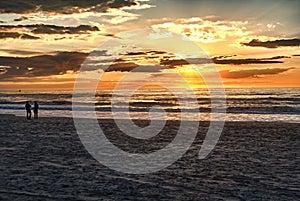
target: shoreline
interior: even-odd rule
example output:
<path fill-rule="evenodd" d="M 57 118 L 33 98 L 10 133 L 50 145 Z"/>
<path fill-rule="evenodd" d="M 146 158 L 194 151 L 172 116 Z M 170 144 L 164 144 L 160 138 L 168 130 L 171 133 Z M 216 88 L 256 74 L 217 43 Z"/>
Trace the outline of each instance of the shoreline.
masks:
<path fill-rule="evenodd" d="M 281 124 L 279 123 L 286 124 L 300 124 L 300 122 L 294 121 L 278 121 L 280 120 L 274 121 L 258 121 L 260 120 L 254 121 L 236 120 L 237 121 L 227 120 L 226 119 L 225 123 L 272 123 Z M 46 116 L 48 117 L 43 116 L 36 119 L 34 119 L 32 116 L 31 120 L 45 119 L 53 119 L 51 118 L 58 119 L 56 118 L 63 119 L 72 119 L 73 121 L 73 117 L 64 117 L 60 116 L 54 117 Z M 10 117 L 19 118 L 23 118 L 26 120 L 27 120 L 25 114 L 24 116 L 12 114 L 1 114 L 0 112 L 0 118 L 3 117 Z M 111 121 L 115 119 L 107 118 L 97 118 L 98 121 Z M 134 121 L 148 121 L 150 120 L 142 119 L 131 119 Z M 180 120 L 168 120 L 168 119 L 165 121 L 176 122 L 180 122 Z M 205 122 L 207 123 L 212 121 L 202 120 L 198 120 L 198 122 Z M 80 118 L 77 119 L 87 119 L 89 118 L 84 118 Z M 120 120 L 126 120 L 124 119 L 117 119 Z M 153 120 L 156 121 L 162 121 L 160 120 Z"/>

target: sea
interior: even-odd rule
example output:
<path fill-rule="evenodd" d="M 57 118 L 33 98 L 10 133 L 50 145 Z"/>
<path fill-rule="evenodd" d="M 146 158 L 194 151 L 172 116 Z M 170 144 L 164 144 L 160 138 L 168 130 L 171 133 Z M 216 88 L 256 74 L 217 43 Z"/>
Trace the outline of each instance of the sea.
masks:
<path fill-rule="evenodd" d="M 99 90 L 94 93 L 92 99 L 84 97 L 90 96 L 85 93 L 79 94 L 81 101 L 76 105 L 81 112 L 81 117 L 85 118 L 85 112 L 94 110 L 98 119 L 105 119 L 118 118 L 118 115 L 113 115 L 113 111 L 119 113 L 121 119 L 125 116 L 120 114 L 130 111 L 128 118 L 135 119 L 150 119 L 150 112 L 155 114 L 155 119 L 180 120 L 182 117 L 182 110 L 188 111 L 183 114 L 195 117 L 195 108 L 188 110 L 184 105 L 189 105 L 190 101 L 195 101 L 185 91 L 185 89 L 178 89 L 176 95 L 165 89 L 141 89 L 132 94 L 123 89 L 121 93 L 111 90 Z M 226 104 L 222 105 L 222 110 L 217 110 L 213 112 L 219 112 L 226 113 L 225 121 L 250 121 L 273 122 L 289 122 L 300 123 L 300 88 L 227 88 L 225 91 Z M 72 117 L 72 103 L 73 91 L 44 91 L 0 91 L 0 114 L 12 114 L 18 116 L 25 116 L 25 102 L 28 101 L 33 105 L 33 101 L 38 101 L 40 107 L 39 114 L 40 117 Z M 207 89 L 193 89 L 197 102 L 198 108 L 196 108 L 199 118 L 193 120 L 209 121 L 211 116 L 212 103 L 211 105 L 212 96 Z M 152 107 L 159 105 L 164 110 L 150 110 Z M 129 94 L 131 96 L 129 102 L 124 101 Z M 179 104 L 178 100 L 178 96 L 183 103 L 185 104 Z M 92 100 L 93 108 L 88 107 Z M 114 104 L 112 104 L 112 97 L 114 97 Z"/>

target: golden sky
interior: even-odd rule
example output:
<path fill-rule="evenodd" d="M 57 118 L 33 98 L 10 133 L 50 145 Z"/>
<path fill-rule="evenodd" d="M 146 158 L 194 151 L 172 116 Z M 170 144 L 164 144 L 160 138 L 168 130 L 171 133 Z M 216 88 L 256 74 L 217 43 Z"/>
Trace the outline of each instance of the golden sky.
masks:
<path fill-rule="evenodd" d="M 165 84 L 174 87 L 184 87 L 178 76 L 183 77 L 192 88 L 205 87 L 202 77 L 197 72 L 201 69 L 204 73 L 212 68 L 216 68 L 223 81 L 225 87 L 300 87 L 300 30 L 299 26 L 300 12 L 300 1 L 294 0 L 253 1 L 183 0 L 115 0 L 105 1 L 101 0 L 89 1 L 84 0 L 70 1 L 60 1 L 16 0 L 16 1 L 0 1 L 0 90 L 39 89 L 69 90 L 73 88 L 74 82 L 82 65 L 90 61 L 89 71 L 94 73 L 99 81 L 99 88 L 108 89 L 112 88 L 118 84 L 122 78 L 127 77 L 124 88 L 143 83 L 147 80 Z M 126 33 L 146 29 L 161 30 L 160 41 L 140 36 L 135 40 L 144 44 L 151 43 L 152 47 L 138 48 L 133 45 L 127 48 L 118 54 L 118 50 L 104 44 L 108 41 L 124 41 Z M 176 40 L 172 41 L 169 33 L 174 33 L 191 42 L 198 45 L 203 52 L 198 55 L 189 55 L 190 61 L 186 61 L 181 57 L 168 50 L 175 49 L 179 52 L 186 52 L 190 47 Z M 88 55 L 92 52 L 97 52 L 94 56 Z M 107 64 L 112 64 L 106 69 Z"/>

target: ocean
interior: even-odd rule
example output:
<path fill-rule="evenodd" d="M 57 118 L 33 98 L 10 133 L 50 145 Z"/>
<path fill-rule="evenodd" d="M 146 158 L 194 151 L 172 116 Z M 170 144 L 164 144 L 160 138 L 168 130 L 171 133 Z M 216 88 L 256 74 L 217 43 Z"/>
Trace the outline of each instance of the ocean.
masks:
<path fill-rule="evenodd" d="M 228 88 L 226 91 L 226 121 L 251 121 L 274 122 L 293 122 L 300 123 L 300 88 Z M 117 93 L 110 90 L 101 90 L 97 91 L 93 100 L 95 107 L 90 109 L 87 105 L 89 99 L 85 99 L 86 94 L 82 92 L 82 96 L 79 109 L 83 117 L 85 117 L 85 111 L 87 111 L 95 109 L 98 119 L 107 119 L 112 118 L 112 108 L 119 113 L 126 112 L 129 106 L 130 118 L 135 119 L 149 119 L 149 109 L 155 105 L 160 105 L 168 115 L 164 116 L 165 113 L 158 110 L 153 112 L 156 119 L 180 120 L 182 108 L 186 111 L 185 115 L 189 115 L 189 108 L 183 108 L 178 104 L 177 97 L 163 89 L 143 89 L 137 91 L 131 98 L 130 103 L 124 102 L 126 94 L 126 89 L 121 93 Z M 33 106 L 33 101 L 38 101 L 40 107 L 39 116 L 44 117 L 72 117 L 72 91 L 0 91 L 0 114 L 13 114 L 19 116 L 25 116 L 25 101 L 30 101 Z M 210 120 L 211 102 L 211 97 L 206 89 L 194 89 L 198 103 L 199 119 L 194 120 Z M 177 89 L 180 95 L 180 99 L 186 103 L 182 105 L 189 105 L 190 97 L 186 95 L 184 89 Z M 111 104 L 111 99 L 113 92 L 115 100 L 113 107 Z M 190 110 L 190 114 L 195 112 L 194 108 Z"/>

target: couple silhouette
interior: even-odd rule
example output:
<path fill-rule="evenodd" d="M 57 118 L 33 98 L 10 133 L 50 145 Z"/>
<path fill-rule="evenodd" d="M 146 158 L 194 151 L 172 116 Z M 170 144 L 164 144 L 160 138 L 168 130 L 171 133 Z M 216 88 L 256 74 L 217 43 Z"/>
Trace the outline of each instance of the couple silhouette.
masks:
<path fill-rule="evenodd" d="M 25 107 L 27 115 L 26 113 L 26 115 L 27 119 L 31 119 L 32 114 L 31 110 L 31 106 L 29 102 L 30 101 L 26 101 Z M 38 101 L 34 101 L 34 106 L 33 110 L 34 114 L 34 119 L 38 119 L 38 114 L 39 106 L 37 102 Z"/>

